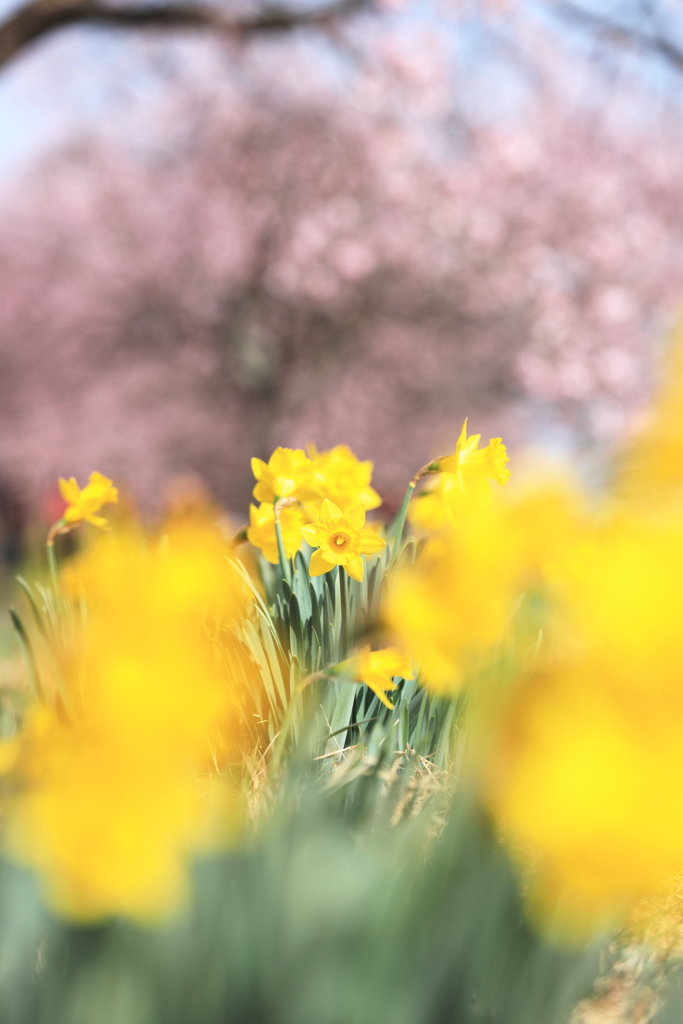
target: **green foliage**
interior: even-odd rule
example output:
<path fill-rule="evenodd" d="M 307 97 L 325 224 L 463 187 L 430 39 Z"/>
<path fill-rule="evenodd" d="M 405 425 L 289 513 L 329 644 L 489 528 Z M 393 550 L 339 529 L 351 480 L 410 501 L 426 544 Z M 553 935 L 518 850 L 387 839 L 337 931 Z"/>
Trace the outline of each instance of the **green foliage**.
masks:
<path fill-rule="evenodd" d="M 30 878 L 5 865 L 0 878 L 3 911 L 0 920 L 1 1024 L 255 1024 L 422 1024 L 518 1024 L 562 1022 L 597 971 L 598 950 L 569 951 L 551 947 L 524 922 L 516 880 L 484 817 L 464 795 L 445 809 L 442 795 L 391 825 L 391 816 L 407 797 L 400 775 L 387 785 L 380 761 L 366 771 L 351 803 L 344 783 L 321 790 L 309 766 L 291 766 L 274 814 L 260 832 L 231 855 L 197 864 L 194 890 L 185 915 L 162 929 L 147 931 L 118 920 L 93 928 L 77 928 L 45 917 Z"/>
<path fill-rule="evenodd" d="M 322 712 L 321 749 L 313 751 L 313 756 L 337 753 L 349 746 L 366 748 L 371 752 L 386 742 L 397 751 L 412 751 L 441 769 L 447 768 L 451 754 L 453 730 L 460 720 L 461 701 L 431 695 L 414 680 L 402 680 L 392 695 L 394 710 L 388 710 L 368 688 L 343 678 L 343 674 L 327 675 L 325 671 L 348 657 L 358 642 L 376 635 L 383 589 L 394 558 L 391 546 L 371 561 L 360 584 L 337 568 L 315 579 L 308 575 L 308 557 L 298 552 L 291 567 L 273 567 L 263 559 L 259 560 L 266 599 L 257 591 L 240 563 L 234 563 L 255 598 L 254 614 L 248 622 L 231 626 L 221 638 L 253 699 L 257 720 L 265 726 L 268 745 L 274 745 L 277 764 L 286 749 L 291 753 L 299 741 L 303 724 Z M 415 544 L 409 540 L 399 557 L 414 559 Z"/>

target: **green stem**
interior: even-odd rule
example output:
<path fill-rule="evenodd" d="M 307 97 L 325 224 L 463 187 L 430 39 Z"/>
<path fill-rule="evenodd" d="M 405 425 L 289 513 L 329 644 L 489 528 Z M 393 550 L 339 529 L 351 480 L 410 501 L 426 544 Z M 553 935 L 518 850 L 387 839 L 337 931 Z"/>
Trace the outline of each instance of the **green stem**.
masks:
<path fill-rule="evenodd" d="M 348 623 L 347 590 L 346 573 L 341 564 L 338 568 L 340 587 L 341 622 L 340 651 L 340 657 L 343 658 L 347 656 L 348 636 Z"/>
<path fill-rule="evenodd" d="M 283 577 L 287 583 L 291 583 L 291 578 L 289 568 L 289 564 L 285 552 L 280 522 L 276 515 L 275 522 L 275 528 L 280 566 Z"/>
<path fill-rule="evenodd" d="M 277 771 L 283 754 L 293 717 L 295 701 L 301 701 L 299 693 L 295 691 L 291 697 L 284 714 L 279 734 L 273 747 L 273 752 L 271 760 L 271 771 Z"/>
<path fill-rule="evenodd" d="M 390 530 L 390 534 L 395 550 L 399 546 L 402 538 L 408 507 L 416 486 L 416 481 L 411 481 L 406 491 L 400 510 Z"/>
<path fill-rule="evenodd" d="M 48 540 L 47 547 L 47 558 L 51 579 L 56 600 L 58 599 L 60 591 L 58 571 L 57 561 L 54 546 L 54 542 Z"/>
<path fill-rule="evenodd" d="M 9 607 L 9 615 L 18 638 L 21 651 L 28 677 L 34 691 L 36 698 L 41 702 L 45 703 L 45 696 L 42 687 L 39 674 L 34 655 L 30 642 L 22 621 L 15 608 Z"/>

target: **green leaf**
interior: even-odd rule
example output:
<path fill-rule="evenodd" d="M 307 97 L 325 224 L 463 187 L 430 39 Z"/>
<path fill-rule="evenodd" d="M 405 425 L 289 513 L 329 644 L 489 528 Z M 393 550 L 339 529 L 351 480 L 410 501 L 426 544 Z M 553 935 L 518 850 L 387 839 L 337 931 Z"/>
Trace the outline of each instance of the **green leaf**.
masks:
<path fill-rule="evenodd" d="M 20 616 L 14 607 L 9 607 L 9 613 L 11 621 L 18 639 L 30 685 L 35 697 L 41 701 L 45 701 L 44 692 L 30 641 Z"/>

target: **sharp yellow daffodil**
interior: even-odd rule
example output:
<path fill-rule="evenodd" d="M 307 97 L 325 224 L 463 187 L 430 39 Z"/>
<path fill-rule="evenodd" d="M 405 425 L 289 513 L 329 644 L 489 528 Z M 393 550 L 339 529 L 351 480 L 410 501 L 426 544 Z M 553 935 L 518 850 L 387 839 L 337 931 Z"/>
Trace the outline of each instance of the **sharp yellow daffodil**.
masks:
<path fill-rule="evenodd" d="M 363 581 L 364 565 L 362 555 L 378 553 L 384 549 L 386 542 L 374 531 L 365 526 L 365 509 L 359 504 L 345 515 L 336 504 L 328 499 L 324 499 L 316 522 L 302 529 L 303 536 L 311 546 L 318 548 L 311 557 L 309 571 L 311 576 L 321 575 L 329 571 L 336 565 L 340 565 L 350 577 L 358 581 Z"/>

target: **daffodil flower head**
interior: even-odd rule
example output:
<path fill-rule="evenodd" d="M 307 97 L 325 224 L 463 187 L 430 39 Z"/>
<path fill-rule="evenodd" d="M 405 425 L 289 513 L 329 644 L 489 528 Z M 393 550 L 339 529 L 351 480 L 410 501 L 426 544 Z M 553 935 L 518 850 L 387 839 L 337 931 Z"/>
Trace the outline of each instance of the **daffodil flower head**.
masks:
<path fill-rule="evenodd" d="M 86 521 L 102 529 L 106 529 L 108 524 L 106 518 L 95 515 L 104 504 L 118 502 L 118 492 L 112 481 L 99 472 L 91 472 L 87 485 L 81 490 L 74 476 L 68 479 L 60 478 L 58 482 L 61 495 L 68 505 L 62 517 L 65 523 L 74 525 L 82 521 Z"/>
<path fill-rule="evenodd" d="M 371 486 L 373 466 L 372 461 L 360 461 L 348 445 L 340 444 L 327 451 L 318 452 L 314 445 L 309 445 L 309 453 L 313 461 L 313 473 L 312 478 L 313 492 L 310 497 L 315 501 L 316 493 L 320 498 L 330 498 L 343 512 L 347 512 L 356 505 L 363 505 L 367 511 L 377 508 L 382 504 L 380 495 Z"/>
<path fill-rule="evenodd" d="M 321 575 L 329 571 L 336 565 L 341 566 L 350 577 L 358 581 L 362 581 L 364 572 L 363 555 L 378 553 L 384 549 L 386 542 L 376 532 L 365 526 L 365 510 L 362 505 L 358 505 L 345 514 L 330 499 L 324 499 L 316 522 L 302 528 L 302 534 L 311 546 L 318 548 L 311 556 L 309 570 L 311 576 Z"/>
<path fill-rule="evenodd" d="M 530 894 L 539 912 L 566 926 L 601 926 L 637 901 L 655 894 L 665 878 L 678 874 L 683 861 L 682 800 L 679 780 L 683 771 L 683 704 L 680 682 L 683 672 L 683 652 L 680 641 L 680 581 L 683 568 L 683 537 L 678 510 L 658 508 L 656 512 L 623 510 L 590 529 L 579 553 L 563 566 L 561 595 L 556 624 L 562 642 L 542 673 L 526 678 L 507 708 L 496 754 L 488 763 L 488 801 L 519 850 L 528 850 L 535 867 Z"/>
<path fill-rule="evenodd" d="M 251 544 L 260 549 L 264 557 L 272 564 L 277 564 L 279 559 L 275 522 L 274 505 L 269 503 L 263 503 L 258 507 L 250 505 L 250 523 L 247 533 L 247 538 Z M 305 515 L 300 508 L 285 507 L 280 510 L 279 520 L 285 555 L 288 559 L 292 559 L 301 546 L 302 536 L 302 528 L 306 521 Z"/>
<path fill-rule="evenodd" d="M 459 480 L 451 473 L 443 472 L 434 481 L 433 485 L 415 496 L 408 507 L 408 518 L 412 526 L 430 533 L 436 533 L 446 528 L 457 524 L 458 514 L 463 505 L 464 497 Z"/>
<path fill-rule="evenodd" d="M 257 481 L 252 494 L 258 501 L 272 504 L 280 498 L 300 498 L 305 491 L 308 496 L 311 488 L 306 486 L 310 481 L 314 465 L 303 450 L 277 447 L 267 463 L 257 458 L 252 458 L 251 463 L 252 472 Z"/>
<path fill-rule="evenodd" d="M 385 596 L 383 612 L 386 624 L 414 655 L 425 685 L 436 692 L 453 693 L 462 687 L 482 655 L 486 655 L 501 638 L 511 609 L 522 588 L 518 589 L 520 566 L 519 544 L 515 530 L 508 521 L 507 510 L 493 503 L 484 508 L 462 506 L 457 527 L 448 526 L 428 542 L 416 564 L 400 565 L 390 579 Z"/>
<path fill-rule="evenodd" d="M 395 646 L 372 652 L 368 644 L 354 656 L 339 667 L 369 687 L 386 707 L 393 710 L 393 705 L 386 696 L 387 691 L 395 690 L 398 684 L 394 680 L 398 677 L 405 679 L 412 679 L 414 674 L 410 656 Z"/>
<path fill-rule="evenodd" d="M 481 434 L 467 436 L 467 418 L 465 420 L 454 454 L 438 461 L 439 472 L 453 474 L 458 482 L 460 490 L 475 497 L 486 492 L 488 486 L 487 481 L 491 480 L 502 485 L 506 484 L 511 475 L 507 465 L 509 458 L 506 447 L 500 438 L 491 439 L 485 448 L 479 449 Z"/>
<path fill-rule="evenodd" d="M 219 533 L 185 524 L 169 530 L 162 544 L 151 544 L 135 533 L 107 533 L 69 564 L 62 580 L 65 597 L 87 602 L 88 613 L 67 631 L 63 691 L 68 720 L 45 703 L 30 706 L 16 744 L 0 747 L 0 771 L 11 771 L 14 785 L 3 809 L 4 847 L 13 859 L 40 871 L 50 903 L 61 913 L 84 922 L 124 913 L 143 922 L 163 918 L 179 909 L 187 889 L 187 865 L 191 856 L 229 839 L 197 783 L 209 773 L 217 750 L 231 741 L 238 685 L 217 664 L 206 622 L 230 621 L 238 612 L 239 595 L 232 592 L 233 575 Z M 228 782 L 216 777 L 216 798 L 228 808 L 234 794 Z"/>

